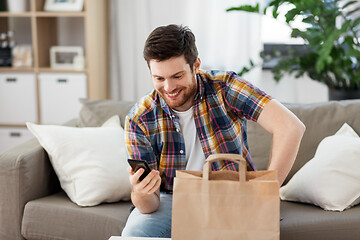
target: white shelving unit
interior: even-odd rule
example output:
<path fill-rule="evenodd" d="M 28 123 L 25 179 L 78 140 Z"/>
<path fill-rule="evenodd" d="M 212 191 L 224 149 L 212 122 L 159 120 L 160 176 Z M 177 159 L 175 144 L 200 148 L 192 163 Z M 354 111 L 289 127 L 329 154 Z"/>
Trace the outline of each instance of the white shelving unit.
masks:
<path fill-rule="evenodd" d="M 26 136 L 32 136 L 27 131 L 25 123 L 29 121 L 41 124 L 61 124 L 77 116 L 81 107 L 78 98 L 103 99 L 108 99 L 108 45 L 107 18 L 108 0 L 84 0 L 84 7 L 82 12 L 47 12 L 43 11 L 45 0 L 29 0 L 29 9 L 22 13 L 0 12 L 0 32 L 6 32 L 10 30 L 15 31 L 15 39 L 18 43 L 32 45 L 33 65 L 26 68 L 0 67 L 0 152 L 28 139 Z M 50 68 L 50 50 L 51 46 L 82 46 L 84 50 L 85 66 L 83 70 L 59 70 Z"/>

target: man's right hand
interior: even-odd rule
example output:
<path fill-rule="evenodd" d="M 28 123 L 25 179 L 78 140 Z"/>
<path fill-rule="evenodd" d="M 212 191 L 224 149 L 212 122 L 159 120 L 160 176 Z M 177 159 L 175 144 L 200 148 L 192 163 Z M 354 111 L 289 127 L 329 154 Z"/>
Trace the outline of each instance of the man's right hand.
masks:
<path fill-rule="evenodd" d="M 135 173 L 129 165 L 128 169 L 129 175 L 129 179 L 132 186 L 132 190 L 131 197 L 132 201 L 136 208 L 138 208 L 141 213 L 150 213 L 156 211 L 159 205 L 160 201 L 160 190 L 161 178 L 158 170 L 153 170 L 141 181 L 139 181 L 140 176 L 144 173 L 144 169 L 141 168 L 137 171 Z"/>

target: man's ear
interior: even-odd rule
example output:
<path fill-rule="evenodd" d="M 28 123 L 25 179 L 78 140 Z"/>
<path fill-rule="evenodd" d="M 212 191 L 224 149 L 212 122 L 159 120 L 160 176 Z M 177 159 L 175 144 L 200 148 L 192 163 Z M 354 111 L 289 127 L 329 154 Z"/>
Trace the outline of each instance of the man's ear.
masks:
<path fill-rule="evenodd" d="M 200 58 L 197 58 L 193 66 L 194 70 L 193 68 L 195 74 L 199 71 L 201 63 L 201 62 Z"/>

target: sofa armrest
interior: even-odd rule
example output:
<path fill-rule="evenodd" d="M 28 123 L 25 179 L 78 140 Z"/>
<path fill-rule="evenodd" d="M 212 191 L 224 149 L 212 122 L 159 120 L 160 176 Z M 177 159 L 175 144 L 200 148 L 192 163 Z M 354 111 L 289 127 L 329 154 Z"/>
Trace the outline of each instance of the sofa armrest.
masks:
<path fill-rule="evenodd" d="M 58 180 L 51 165 L 46 152 L 35 138 L 25 143 L 17 146 L 5 152 L 0 155 L 0 239 L 4 240 L 11 239 L 24 239 L 21 235 L 21 227 L 24 208 L 27 202 L 52 194 L 60 189 Z M 69 126 L 74 126 L 74 120 L 65 124 Z"/>

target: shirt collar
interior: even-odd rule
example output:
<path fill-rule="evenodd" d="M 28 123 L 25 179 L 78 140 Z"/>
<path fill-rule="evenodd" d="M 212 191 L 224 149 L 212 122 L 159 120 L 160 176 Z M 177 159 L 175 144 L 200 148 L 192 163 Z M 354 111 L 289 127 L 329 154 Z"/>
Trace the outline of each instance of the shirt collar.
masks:
<path fill-rule="evenodd" d="M 202 77 L 200 73 L 198 73 L 196 74 L 197 78 L 198 86 L 198 91 L 196 95 L 195 96 L 195 100 L 201 99 L 200 100 L 200 101 L 202 100 L 205 93 L 205 88 L 204 83 Z"/>
<path fill-rule="evenodd" d="M 170 116 L 172 116 L 172 114 L 170 108 L 166 103 L 164 99 L 161 97 L 160 96 L 158 93 L 157 95 L 160 100 L 161 107 L 165 112 L 166 113 Z"/>

